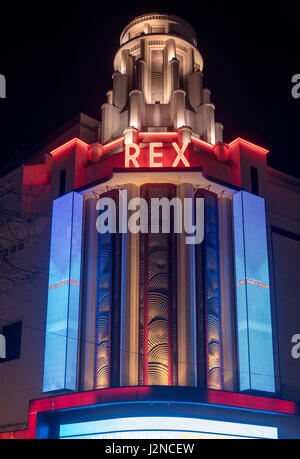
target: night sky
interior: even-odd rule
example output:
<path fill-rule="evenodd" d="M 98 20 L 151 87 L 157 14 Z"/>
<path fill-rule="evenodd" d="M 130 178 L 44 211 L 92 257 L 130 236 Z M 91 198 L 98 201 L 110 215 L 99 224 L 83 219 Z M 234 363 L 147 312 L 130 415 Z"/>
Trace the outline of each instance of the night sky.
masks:
<path fill-rule="evenodd" d="M 100 120 L 100 107 L 106 100 L 106 91 L 112 87 L 113 57 L 119 46 L 120 33 L 130 20 L 141 14 L 155 12 L 174 14 L 180 16 L 192 24 L 198 34 L 198 47 L 204 59 L 205 86 L 212 90 L 212 100 L 216 106 L 216 121 L 224 123 L 224 140 L 229 142 L 239 136 L 270 149 L 268 165 L 300 178 L 300 99 L 293 99 L 291 93 L 293 74 L 300 74 L 300 37 L 299 33 L 300 11 L 295 2 L 242 1 L 235 3 L 227 1 L 169 2 L 163 1 L 123 2 L 119 7 L 115 1 L 100 1 L 96 3 L 87 1 L 67 7 L 67 2 L 41 2 L 38 6 L 28 3 L 10 3 L 10 9 L 1 4 L 0 31 L 0 73 L 5 75 L 7 83 L 7 99 L 0 99 L 0 158 L 1 166 L 26 160 L 46 137 L 81 111 Z"/>

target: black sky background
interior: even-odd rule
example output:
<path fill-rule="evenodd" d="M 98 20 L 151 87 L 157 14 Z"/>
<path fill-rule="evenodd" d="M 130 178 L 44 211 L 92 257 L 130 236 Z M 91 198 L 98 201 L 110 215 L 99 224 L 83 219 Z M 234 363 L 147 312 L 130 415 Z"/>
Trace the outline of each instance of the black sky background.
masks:
<path fill-rule="evenodd" d="M 294 74 L 300 74 L 300 8 L 296 2 L 241 1 L 237 3 L 228 1 L 182 1 L 178 3 L 169 1 L 119 2 L 112 1 L 84 2 L 70 4 L 66 2 L 18 3 L 0 4 L 0 73 L 5 75 L 7 83 L 7 99 L 0 99 L 0 163 L 2 167 L 12 162 L 25 160 L 46 137 L 81 111 L 100 120 L 101 105 L 106 101 L 106 92 L 112 87 L 113 57 L 119 46 L 120 33 L 130 20 L 141 14 L 155 12 L 175 14 L 190 22 L 197 32 L 199 49 L 204 59 L 205 86 L 212 90 L 212 99 L 216 107 L 216 120 L 224 123 L 224 140 L 228 142 L 239 136 L 270 149 L 268 165 L 300 178 L 300 99 L 293 99 L 291 95 L 291 79 Z"/>

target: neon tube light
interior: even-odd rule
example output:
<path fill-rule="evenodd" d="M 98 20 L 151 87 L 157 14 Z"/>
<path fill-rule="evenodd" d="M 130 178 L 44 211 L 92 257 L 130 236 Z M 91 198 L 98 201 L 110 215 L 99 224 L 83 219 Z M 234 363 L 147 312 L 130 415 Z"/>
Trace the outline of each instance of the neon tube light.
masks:
<path fill-rule="evenodd" d="M 196 137 L 192 136 L 191 135 L 191 139 L 192 143 L 193 143 L 201 147 L 203 147 L 210 150 L 213 150 L 213 145 L 210 144 Z"/>
<path fill-rule="evenodd" d="M 162 138 L 175 137 L 177 137 L 177 132 L 139 132 L 138 136 L 141 137 L 153 137 L 158 136 Z"/>
<path fill-rule="evenodd" d="M 231 147 L 238 143 L 244 144 L 244 145 L 261 153 L 265 154 L 265 155 L 269 153 L 269 150 L 266 149 L 250 142 L 244 139 L 239 137 L 228 144 L 229 147 Z"/>
<path fill-rule="evenodd" d="M 74 138 L 69 141 L 51 151 L 50 154 L 53 156 L 58 153 L 62 151 L 63 151 L 69 147 L 76 145 L 79 145 L 85 148 L 88 148 L 89 145 L 83 141 L 77 138 Z"/>
<path fill-rule="evenodd" d="M 119 138 L 104 145 L 103 146 L 103 151 L 105 151 L 109 150 L 122 143 L 123 143 L 124 139 L 123 135 L 122 137 Z"/>

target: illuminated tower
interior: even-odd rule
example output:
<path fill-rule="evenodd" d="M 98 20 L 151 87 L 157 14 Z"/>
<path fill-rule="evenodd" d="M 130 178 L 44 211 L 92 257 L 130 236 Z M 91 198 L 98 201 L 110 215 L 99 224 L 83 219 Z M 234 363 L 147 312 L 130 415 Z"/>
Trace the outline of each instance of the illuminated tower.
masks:
<path fill-rule="evenodd" d="M 222 140 L 222 124 L 215 123 L 214 106 L 210 100 L 210 89 L 203 89 L 203 59 L 197 48 L 197 41 L 194 29 L 184 20 L 172 15 L 149 14 L 138 17 L 134 20 L 123 30 L 120 40 L 120 47 L 114 58 L 113 89 L 107 92 L 107 102 L 102 107 L 102 144 L 123 134 L 124 129 L 131 127 L 141 130 L 158 130 L 162 131 L 175 130 L 184 126 L 190 128 L 194 135 L 212 144 Z"/>
<path fill-rule="evenodd" d="M 242 215 L 246 207 L 246 197 L 239 202 L 233 184 L 250 191 L 246 181 L 251 167 L 260 167 L 259 187 L 264 194 L 265 151 L 249 155 L 240 153 L 235 144 L 229 145 L 222 142 L 222 126 L 214 122 L 214 106 L 210 102 L 210 91 L 202 87 L 203 60 L 196 46 L 196 37 L 193 28 L 182 19 L 169 15 L 150 14 L 136 18 L 121 32 L 121 45 L 114 60 L 113 89 L 108 92 L 108 101 L 102 107 L 101 143 L 85 144 L 78 140 L 52 151 L 53 196 L 59 198 L 53 203 L 50 267 L 47 329 L 56 331 L 56 316 L 65 308 L 66 351 L 61 351 L 60 362 L 55 351 L 59 347 L 56 334 L 48 333 L 46 341 L 43 391 L 75 388 L 79 376 L 83 390 L 128 386 L 188 386 L 218 390 L 233 390 L 237 387 L 233 266 L 232 211 L 235 215 L 236 250 L 241 250 L 236 260 L 238 283 L 237 299 L 239 318 L 253 313 L 247 303 L 252 297 L 254 310 L 256 298 L 243 290 L 249 271 L 265 297 L 262 318 L 268 336 L 256 336 L 257 331 L 250 317 L 246 330 L 242 318 L 238 324 L 240 383 L 244 390 L 251 387 L 274 390 L 272 338 L 267 264 L 259 274 L 256 266 L 246 266 L 250 259 L 244 260 L 254 230 L 265 243 L 264 212 L 260 197 L 253 196 L 247 204 L 247 215 L 261 203 L 261 221 L 249 222 L 242 232 L 240 227 L 247 217 Z M 157 232 L 152 232 L 150 212 L 146 229 L 135 234 L 129 231 L 102 234 L 96 231 L 96 222 L 103 209 L 96 206 L 99 198 L 113 200 L 117 213 L 117 225 L 131 218 L 134 210 L 127 205 L 143 199 L 149 209 L 153 198 L 160 200 L 160 218 Z M 185 231 L 174 231 L 175 216 L 170 210 L 171 202 L 185 203 L 187 198 L 194 207 L 198 198 L 203 200 L 204 239 L 202 243 L 186 244 Z M 60 197 L 54 185 L 61 178 L 61 165 L 68 165 L 65 173 L 70 193 Z M 256 357 L 246 366 L 252 348 L 264 341 L 265 359 Z M 79 311 L 82 319 L 82 342 L 79 347 L 74 340 L 79 331 L 79 323 L 69 318 L 78 317 Z M 84 215 L 88 219 L 83 226 L 84 237 L 80 240 L 77 225 Z M 170 232 L 162 232 L 163 220 L 170 211 Z M 82 239 L 87 241 L 83 252 L 73 250 L 82 243 Z M 80 265 L 85 286 L 80 296 Z M 62 236 L 66 221 L 70 222 L 71 231 Z M 263 264 L 266 260 L 266 250 L 259 250 Z M 78 351 L 80 355 L 80 370 L 75 371 Z M 248 345 L 247 335 L 254 336 L 252 345 Z M 244 248 L 244 234 L 251 232 Z"/>
<path fill-rule="evenodd" d="M 147 14 L 134 19 L 121 33 L 121 45 L 114 59 L 113 87 L 107 94 L 107 101 L 102 107 L 102 122 L 81 114 L 78 126 L 67 126 L 61 135 L 40 151 L 38 156 L 18 169 L 15 176 L 26 203 L 30 193 L 45 194 L 45 215 L 51 228 L 44 244 L 39 237 L 27 257 L 41 255 L 41 266 L 49 266 L 48 284 L 31 282 L 30 295 L 21 293 L 16 305 L 6 304 L 10 319 L 18 323 L 0 328 L 10 353 L 10 335 L 20 329 L 20 318 L 25 324 L 23 354 L 28 360 L 11 367 L 14 377 L 0 378 L 1 411 L 0 420 L 5 429 L 0 438 L 56 438 L 60 437 L 141 438 L 188 438 L 186 433 L 204 438 L 219 436 L 272 438 L 299 435 L 299 388 L 295 383 L 300 373 L 297 359 L 287 368 L 287 359 L 278 350 L 289 352 L 286 339 L 293 332 L 286 320 L 294 325 L 298 317 L 296 265 L 290 264 L 290 254 L 299 242 L 299 235 L 289 232 L 299 224 L 299 181 L 266 166 L 268 150 L 240 137 L 227 144 L 222 141 L 222 125 L 215 122 L 209 89 L 203 89 L 203 60 L 196 46 L 195 31 L 184 20 L 171 15 Z M 197 204 L 201 202 L 202 239 L 189 245 L 186 238 L 194 233 L 182 225 L 180 231 L 174 231 L 178 222 L 184 223 L 185 202 L 190 203 L 193 225 L 197 222 Z M 104 202 L 112 204 L 115 230 L 100 232 L 97 224 L 106 211 Z M 152 227 L 152 198 L 159 200 L 159 216 Z M 34 318 L 37 338 L 31 340 L 28 331 Z M 146 207 L 146 223 L 139 220 L 138 209 Z M 129 222 L 132 217 L 141 227 L 131 232 Z M 30 401 L 28 418 L 24 418 L 24 404 Z M 35 384 L 19 385 L 25 376 Z M 176 212 L 174 202 L 181 203 L 183 212 Z M 9 394 L 7 386 L 17 380 Z M 27 429 L 11 428 L 22 423 Z M 170 230 L 162 231 L 167 221 Z"/>

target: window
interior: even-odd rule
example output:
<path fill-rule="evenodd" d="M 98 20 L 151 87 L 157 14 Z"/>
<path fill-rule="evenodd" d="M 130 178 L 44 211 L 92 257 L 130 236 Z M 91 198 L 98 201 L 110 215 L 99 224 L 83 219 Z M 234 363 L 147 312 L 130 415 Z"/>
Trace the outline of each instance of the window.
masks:
<path fill-rule="evenodd" d="M 64 169 L 60 171 L 60 175 L 59 192 L 59 196 L 61 196 L 65 194 L 66 188 L 66 169 Z"/>
<path fill-rule="evenodd" d="M 258 175 L 258 171 L 256 167 L 251 167 L 251 190 L 252 194 L 259 195 L 259 188 Z"/>
<path fill-rule="evenodd" d="M 19 359 L 20 357 L 21 344 L 22 322 L 20 321 L 3 327 L 2 331 L 2 335 L 4 336 L 6 344 L 6 358 L 0 358 L 0 362 L 4 362 L 12 360 Z"/>

